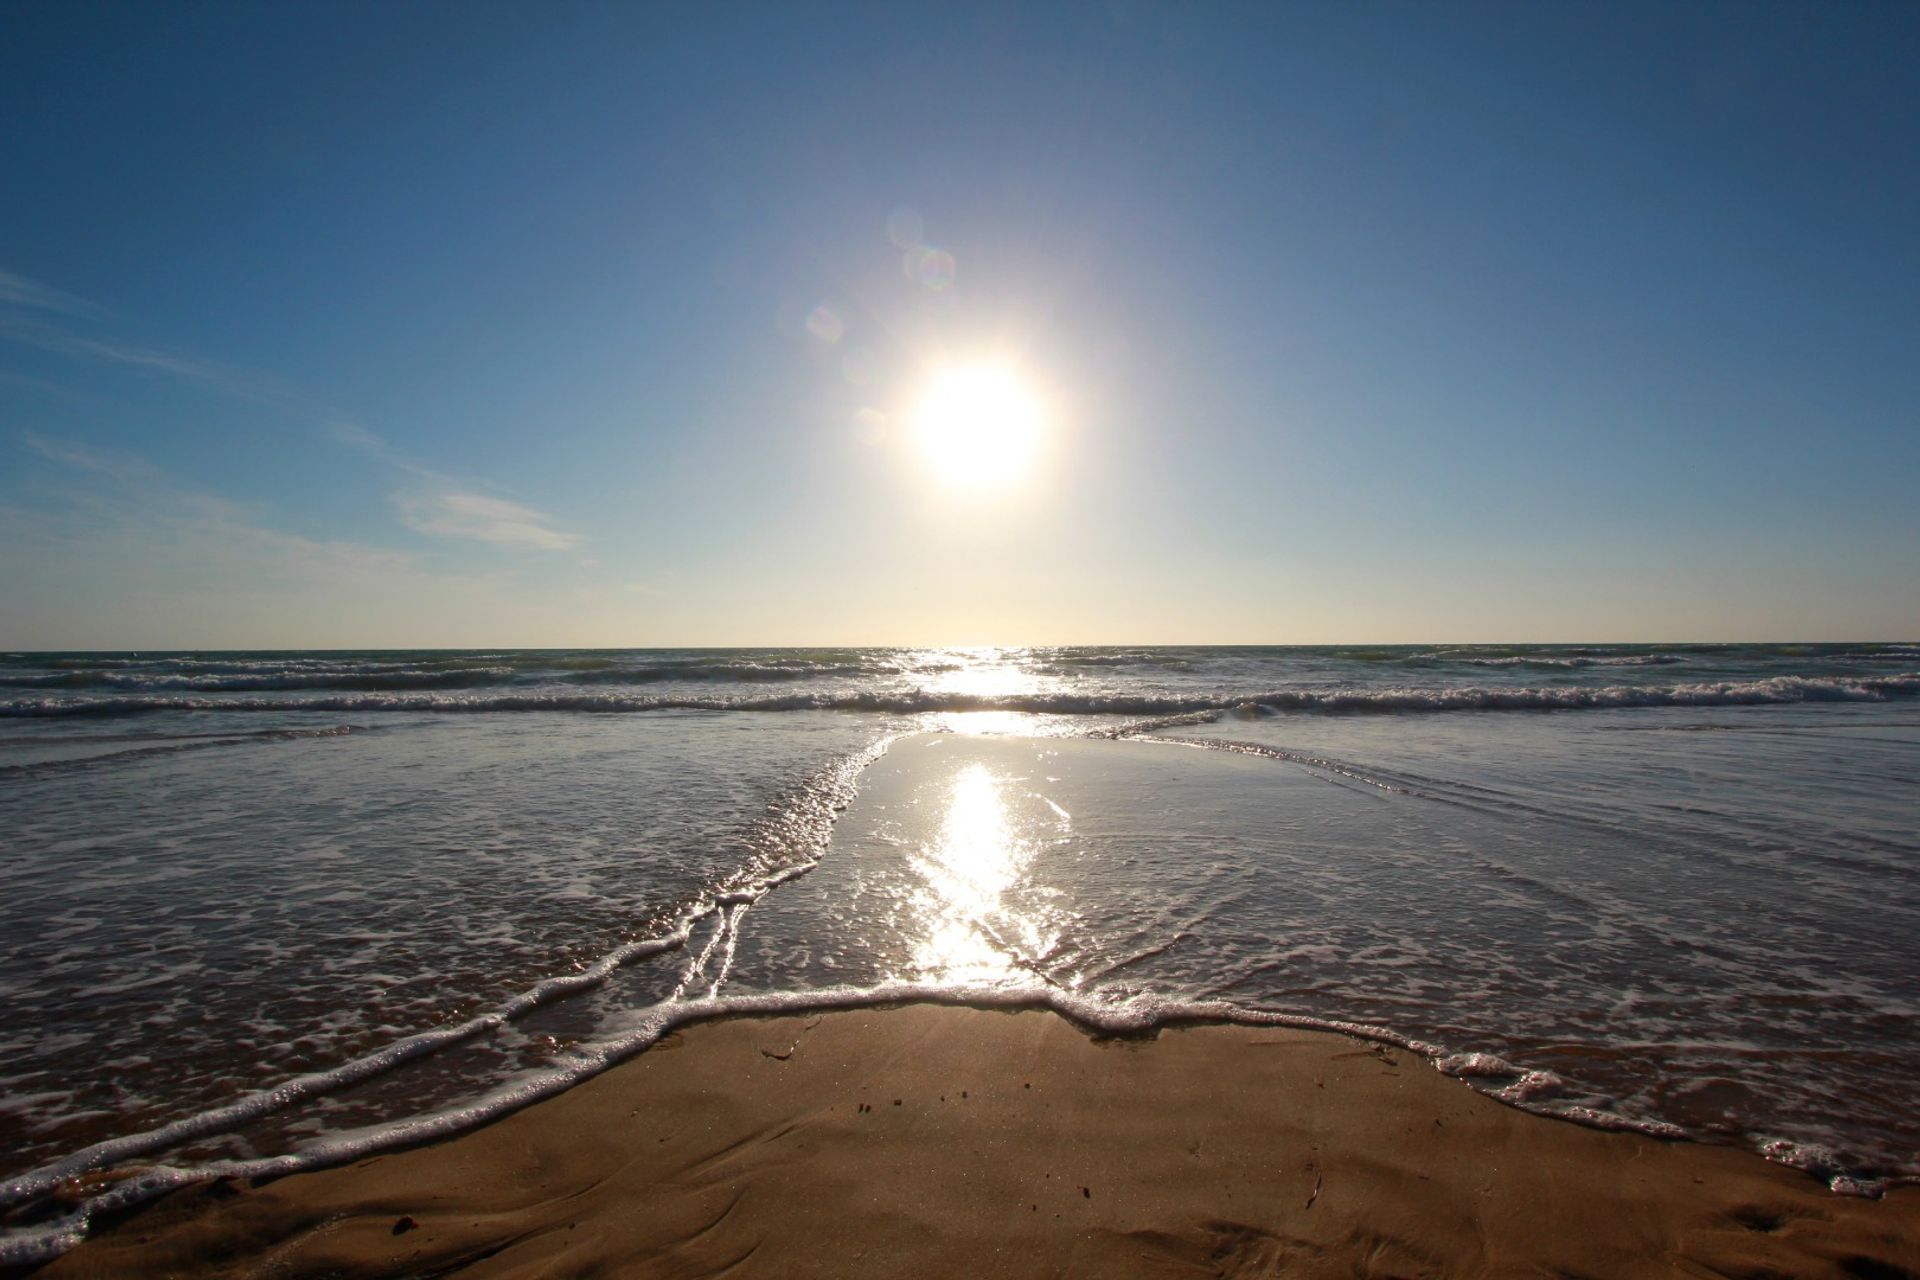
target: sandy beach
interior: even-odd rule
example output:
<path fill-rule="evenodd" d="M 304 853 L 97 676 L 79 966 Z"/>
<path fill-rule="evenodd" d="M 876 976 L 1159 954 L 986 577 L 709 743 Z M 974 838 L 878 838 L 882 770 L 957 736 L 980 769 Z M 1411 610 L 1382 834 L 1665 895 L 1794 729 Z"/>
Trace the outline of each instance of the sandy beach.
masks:
<path fill-rule="evenodd" d="M 696 1024 L 590 1083 L 452 1141 L 253 1186 L 221 1182 L 187 1189 L 128 1217 L 37 1273 L 42 1277 L 281 1276 L 898 1276 L 1689 1276 L 1900 1277 L 1920 1273 L 1920 1189 L 1901 1186 L 1879 1201 L 1836 1196 L 1815 1180 L 1741 1150 L 1598 1131 L 1508 1108 L 1398 1050 L 1328 1033 L 1226 1026 L 1172 1028 L 1149 1040 L 1094 1038 L 1056 1014 L 918 1006 Z"/>
<path fill-rule="evenodd" d="M 779 4 L 80 0 L 0 5 L 0 722 L 0 1280 L 1231 1277 L 1400 1280 L 1920 1280 L 1920 165 L 1920 4 L 1151 3 Z"/>

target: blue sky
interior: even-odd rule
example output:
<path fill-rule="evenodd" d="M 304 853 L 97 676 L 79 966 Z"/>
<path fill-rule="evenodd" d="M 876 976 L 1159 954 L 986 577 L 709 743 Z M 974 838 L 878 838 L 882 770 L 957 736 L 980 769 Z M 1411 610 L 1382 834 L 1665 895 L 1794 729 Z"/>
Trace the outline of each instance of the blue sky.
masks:
<path fill-rule="evenodd" d="M 1920 609 L 1920 10 L 1910 6 L 1059 5 L 8 5 L 0 18 L 0 493 L 0 646 L 63 647 L 1914 638 Z M 1049 408 L 1038 465 L 1006 491 L 954 493 L 931 476 L 904 429 L 919 389 L 955 360 L 1011 360 Z M 952 280 L 902 270 L 923 245 L 952 256 Z"/>

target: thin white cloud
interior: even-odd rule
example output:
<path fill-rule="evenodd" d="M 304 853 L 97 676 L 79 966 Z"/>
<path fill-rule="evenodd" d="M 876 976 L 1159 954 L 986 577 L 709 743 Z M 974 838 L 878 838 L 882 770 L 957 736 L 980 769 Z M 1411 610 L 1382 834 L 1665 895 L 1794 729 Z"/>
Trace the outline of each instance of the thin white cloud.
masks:
<path fill-rule="evenodd" d="M 50 350 L 114 362 L 184 378 L 223 385 L 235 379 L 232 372 L 206 361 L 160 349 L 92 339 L 58 331 L 14 329 L 16 336 Z"/>
<path fill-rule="evenodd" d="M 368 576 L 412 569 L 412 558 L 402 553 L 342 540 L 316 539 L 268 527 L 253 508 L 189 488 L 138 456 L 100 451 L 23 431 L 18 438 L 32 450 L 90 482 L 80 486 L 65 485 L 48 490 L 52 505 L 42 508 L 0 507 L 0 528 L 8 528 L 10 539 L 91 548 L 132 561 L 165 559 L 176 573 L 197 582 L 216 581 L 259 590 L 269 583 L 289 587 L 319 579 L 339 585 L 365 581 Z"/>
<path fill-rule="evenodd" d="M 399 455 L 380 436 L 349 421 L 334 421 L 327 430 L 337 440 L 409 475 L 414 483 L 390 496 L 404 526 L 432 536 L 548 551 L 565 551 L 581 543 L 581 536 L 556 528 L 554 518 L 528 505 L 484 491 L 484 487 L 449 476 Z M 194 382 L 231 395 L 313 411 L 262 378 L 177 352 L 87 336 L 47 321 L 41 312 L 74 317 L 100 314 L 98 307 L 22 277 L 0 270 L 0 336 L 73 357 L 97 360 Z M 78 466 L 94 465 L 75 456 L 59 456 L 61 448 L 30 437 L 28 443 L 48 456 Z"/>
<path fill-rule="evenodd" d="M 0 270 L 0 306 L 29 310 L 48 311 L 75 317 L 97 317 L 104 314 L 102 309 L 84 300 L 4 270 Z"/>
<path fill-rule="evenodd" d="M 334 439 L 341 443 L 397 465 L 406 465 L 395 457 L 384 439 L 378 435 L 352 422 L 338 421 L 329 424 L 328 430 Z"/>
<path fill-rule="evenodd" d="M 609 602 L 604 593 L 524 571 L 448 572 L 424 555 L 276 528 L 271 508 L 213 495 L 135 455 L 106 451 L 43 435 L 22 433 L 8 441 L 13 466 L 29 451 L 40 460 L 31 489 L 0 506 L 0 599 L 27 603 L 25 607 L 0 611 L 0 648 L 284 648 L 605 643 L 605 635 L 630 635 L 642 619 Z M 460 517 L 501 523 L 507 515 L 492 508 Z"/>
<path fill-rule="evenodd" d="M 403 492 L 393 497 L 404 524 L 415 531 L 437 536 L 470 539 L 502 545 L 530 547 L 545 550 L 566 550 L 580 543 L 580 536 L 552 529 L 549 516 L 517 502 L 469 491 L 449 490 L 429 492 Z"/>
<path fill-rule="evenodd" d="M 169 349 L 89 336 L 62 322 L 100 320 L 109 314 L 96 304 L 0 269 L 0 336 L 75 359 L 97 361 L 196 383 L 224 393 L 258 401 L 286 401 L 294 398 L 263 377 Z"/>
<path fill-rule="evenodd" d="M 579 535 L 554 528 L 554 518 L 528 505 L 485 492 L 399 455 L 377 434 L 350 422 L 336 422 L 329 428 L 334 438 L 413 477 L 419 483 L 390 495 L 403 524 L 414 531 L 428 535 L 551 551 L 567 550 L 582 543 Z"/>
<path fill-rule="evenodd" d="M 101 361 L 201 384 L 224 393 L 257 401 L 285 400 L 287 394 L 272 387 L 265 378 L 174 351 L 109 340 L 94 339 L 36 321 L 10 319 L 0 323 L 0 329 L 8 338 L 71 357 Z"/>

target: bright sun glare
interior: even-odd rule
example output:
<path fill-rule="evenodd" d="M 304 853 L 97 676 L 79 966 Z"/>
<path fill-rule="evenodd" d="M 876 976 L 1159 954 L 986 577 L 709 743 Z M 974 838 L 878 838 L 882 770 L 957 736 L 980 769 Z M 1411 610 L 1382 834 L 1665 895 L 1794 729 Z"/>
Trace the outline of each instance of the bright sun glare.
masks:
<path fill-rule="evenodd" d="M 1031 467 L 1045 424 L 1040 398 L 1011 368 L 997 364 L 953 365 L 936 373 L 926 388 L 913 417 L 914 435 L 924 458 L 943 480 L 958 487 L 977 489 L 1004 487 L 1022 478 Z"/>

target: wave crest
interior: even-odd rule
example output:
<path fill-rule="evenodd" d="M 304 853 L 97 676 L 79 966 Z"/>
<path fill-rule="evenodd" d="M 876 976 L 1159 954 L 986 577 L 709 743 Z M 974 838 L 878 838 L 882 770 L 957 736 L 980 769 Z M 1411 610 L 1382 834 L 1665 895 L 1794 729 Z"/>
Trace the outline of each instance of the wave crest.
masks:
<path fill-rule="evenodd" d="M 1920 672 L 1853 678 L 1778 676 L 1757 680 L 1648 685 L 1513 687 L 1478 686 L 1362 689 L 1314 687 L 1188 695 L 1068 693 L 993 695 L 927 691 L 796 692 L 791 694 L 686 696 L 587 691 L 460 694 L 425 690 L 275 697 L 196 697 L 154 693 L 103 697 L 29 697 L 0 700 L 0 717 L 112 716 L 161 711 L 371 712 L 402 711 L 461 713 L 516 712 L 635 713 L 674 710 L 779 712 L 800 711 L 857 711 L 904 714 L 935 712 L 995 711 L 1045 714 L 1167 716 L 1248 706 L 1272 712 L 1339 714 L 1540 710 L 1759 705 L 1822 702 L 1878 702 L 1920 694 Z"/>

